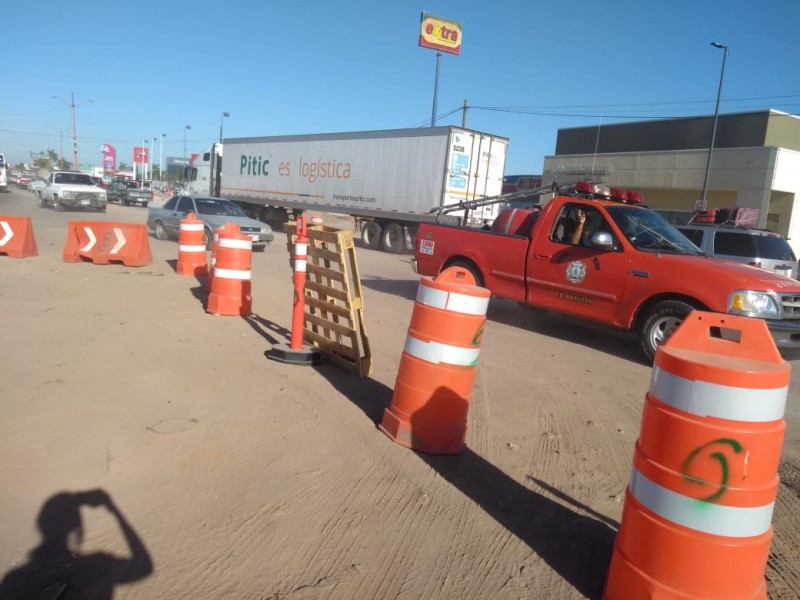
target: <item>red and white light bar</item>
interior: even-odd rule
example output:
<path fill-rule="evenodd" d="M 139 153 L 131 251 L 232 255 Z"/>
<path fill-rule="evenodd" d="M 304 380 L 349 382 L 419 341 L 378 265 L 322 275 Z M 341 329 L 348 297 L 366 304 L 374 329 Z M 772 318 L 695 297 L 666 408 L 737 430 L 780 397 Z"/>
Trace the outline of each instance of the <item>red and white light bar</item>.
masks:
<path fill-rule="evenodd" d="M 640 204 L 644 202 L 644 196 L 639 192 L 587 182 L 577 182 L 575 185 L 575 191 L 579 193 L 592 195 L 592 196 L 630 204 Z"/>

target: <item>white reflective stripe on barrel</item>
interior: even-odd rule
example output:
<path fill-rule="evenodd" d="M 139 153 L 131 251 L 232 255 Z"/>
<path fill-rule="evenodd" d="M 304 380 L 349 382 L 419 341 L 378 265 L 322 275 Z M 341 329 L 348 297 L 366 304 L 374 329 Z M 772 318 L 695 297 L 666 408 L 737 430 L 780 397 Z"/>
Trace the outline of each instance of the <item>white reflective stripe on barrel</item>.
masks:
<path fill-rule="evenodd" d="M 720 505 L 688 497 L 667 489 L 652 481 L 634 467 L 629 488 L 633 496 L 645 507 L 667 520 L 690 529 L 714 535 L 738 538 L 753 537 L 767 532 L 770 527 L 775 502 L 763 506 L 751 507 L 737 507 Z"/>
<path fill-rule="evenodd" d="M 215 278 L 238 280 L 251 280 L 251 271 L 224 269 L 215 267 L 213 274 Z"/>
<path fill-rule="evenodd" d="M 438 364 L 442 363 L 461 366 L 471 366 L 476 365 L 479 357 L 480 349 L 476 349 L 453 346 L 432 341 L 428 342 L 422 341 L 408 335 L 405 344 L 404 351 L 412 356 L 431 363 Z"/>
<path fill-rule="evenodd" d="M 297 272 L 306 272 L 307 270 L 307 261 L 305 260 L 299 259 L 295 259 L 294 262 L 294 271 Z"/>
<path fill-rule="evenodd" d="M 206 252 L 206 245 L 179 245 L 179 251 L 184 252 Z"/>
<path fill-rule="evenodd" d="M 679 410 L 699 416 L 712 417 L 743 422 L 768 422 L 783 419 L 788 393 L 788 387 L 769 389 L 762 389 L 735 387 L 695 380 L 689 380 L 671 373 L 656 366 L 652 372 L 650 391 L 659 400 Z"/>
<path fill-rule="evenodd" d="M 204 223 L 180 223 L 180 230 L 185 231 L 204 231 Z"/>
<path fill-rule="evenodd" d="M 485 316 L 488 306 L 489 300 L 488 296 L 480 297 L 441 290 L 420 284 L 417 295 L 416 301 L 427 306 L 465 314 L 478 315 Z"/>
<path fill-rule="evenodd" d="M 221 237 L 219 238 L 218 244 L 218 248 L 243 249 L 252 250 L 252 240 L 243 240 Z"/>
<path fill-rule="evenodd" d="M 295 246 L 295 254 L 300 255 L 307 255 L 308 245 L 309 244 L 303 243 L 296 243 Z"/>

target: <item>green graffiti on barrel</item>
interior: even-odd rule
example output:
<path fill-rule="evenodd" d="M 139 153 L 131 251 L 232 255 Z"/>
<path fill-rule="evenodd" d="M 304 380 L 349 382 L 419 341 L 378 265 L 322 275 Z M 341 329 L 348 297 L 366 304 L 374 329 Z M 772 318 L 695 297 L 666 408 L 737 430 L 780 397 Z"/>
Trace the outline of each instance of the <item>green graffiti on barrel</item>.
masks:
<path fill-rule="evenodd" d="M 711 441 L 697 448 L 689 454 L 682 464 L 681 471 L 684 480 L 691 483 L 701 485 L 713 485 L 713 482 L 709 482 L 691 475 L 692 464 L 705 450 L 714 445 L 721 445 L 728 446 L 737 454 L 743 450 L 742 445 L 737 440 L 728 438 L 721 438 Z M 713 493 L 708 496 L 698 499 L 705 502 L 713 502 L 720 499 L 725 493 L 728 485 L 729 471 L 728 460 L 722 451 L 717 451 L 710 454 L 710 458 L 718 462 L 721 470 L 719 488 Z"/>

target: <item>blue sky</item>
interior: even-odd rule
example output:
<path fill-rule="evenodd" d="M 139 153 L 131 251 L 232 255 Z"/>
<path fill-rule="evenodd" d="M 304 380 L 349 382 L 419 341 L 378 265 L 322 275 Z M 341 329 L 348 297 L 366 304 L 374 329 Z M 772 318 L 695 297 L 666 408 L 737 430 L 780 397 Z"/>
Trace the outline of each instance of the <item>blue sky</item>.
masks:
<path fill-rule="evenodd" d="M 800 2 L 796 0 L 675 0 L 671 2 L 578 0 L 547 3 L 522 0 L 413 2 L 377 0 L 279 2 L 224 0 L 112 2 L 45 2 L 11 2 L 4 5 L 2 49 L 6 58 L 0 88 L 0 149 L 13 164 L 27 159 L 29 152 L 59 148 L 59 131 L 63 132 L 65 158 L 71 161 L 71 108 L 53 97 L 75 98 L 80 161 L 100 165 L 100 146 L 107 142 L 117 147 L 118 159 L 130 163 L 133 146 L 164 133 L 163 156 L 182 156 L 185 132 L 189 154 L 218 139 L 222 112 L 231 113 L 224 121 L 224 137 L 239 137 L 389 129 L 430 126 L 436 65 L 435 51 L 418 47 L 420 13 L 424 11 L 462 22 L 462 54 L 441 56 L 436 125 L 461 125 L 463 101 L 468 101 L 466 127 L 510 138 L 506 174 L 541 173 L 543 157 L 554 152 L 558 128 L 678 116 L 713 114 L 724 51 L 709 46 L 713 40 L 729 46 L 720 113 L 772 108 L 800 115 Z"/>

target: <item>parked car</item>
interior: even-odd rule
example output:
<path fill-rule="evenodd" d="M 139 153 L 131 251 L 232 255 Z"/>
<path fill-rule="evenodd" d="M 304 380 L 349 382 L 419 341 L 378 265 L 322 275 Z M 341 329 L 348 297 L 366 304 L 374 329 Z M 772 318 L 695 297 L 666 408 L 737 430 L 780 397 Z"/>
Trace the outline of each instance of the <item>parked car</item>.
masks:
<path fill-rule="evenodd" d="M 26 173 L 20 173 L 17 178 L 17 183 L 18 187 L 22 189 L 26 189 L 34 176 L 30 174 Z"/>
<path fill-rule="evenodd" d="M 735 261 L 775 272 L 793 279 L 798 278 L 798 264 L 796 256 L 785 238 L 774 232 L 737 226 L 714 224 L 689 224 L 685 225 L 676 225 L 677 229 L 692 242 L 708 255 Z"/>
<path fill-rule="evenodd" d="M 227 199 L 208 197 L 174 196 L 161 207 L 149 206 L 147 224 L 155 233 L 156 237 L 161 240 L 179 237 L 180 223 L 191 211 L 205 223 L 204 242 L 210 250 L 213 242 L 213 231 L 230 223 L 238 224 L 243 235 L 251 237 L 254 251 L 262 251 L 273 241 L 274 235 L 270 225 L 246 216 L 239 206 Z"/>

